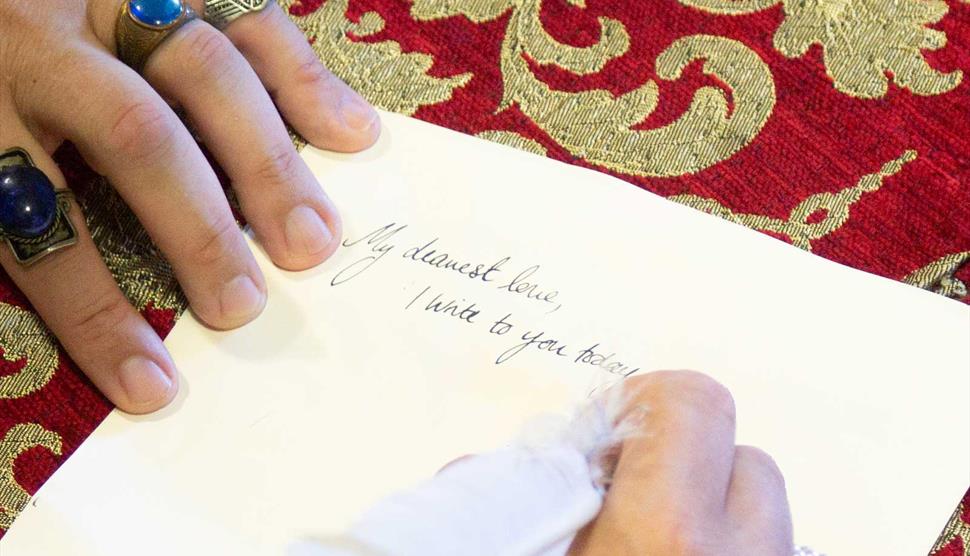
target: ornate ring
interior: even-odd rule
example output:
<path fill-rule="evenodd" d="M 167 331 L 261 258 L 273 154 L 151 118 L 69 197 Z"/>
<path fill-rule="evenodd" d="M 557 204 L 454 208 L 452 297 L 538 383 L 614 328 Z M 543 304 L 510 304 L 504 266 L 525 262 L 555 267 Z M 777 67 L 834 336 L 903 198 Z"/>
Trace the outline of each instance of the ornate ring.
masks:
<path fill-rule="evenodd" d="M 35 165 L 27 152 L 20 148 L 13 148 L 0 153 L 0 236 L 10 247 L 18 262 L 26 267 L 53 252 L 76 243 L 78 234 L 68 218 L 72 194 L 67 190 L 56 191 L 50 179 Z"/>
<path fill-rule="evenodd" d="M 232 22 L 244 15 L 260 11 L 266 8 L 269 4 L 269 0 L 205 0 L 204 17 L 206 21 L 218 29 L 222 30 Z"/>
<path fill-rule="evenodd" d="M 124 0 L 120 11 L 116 29 L 116 41 L 119 59 L 140 73 L 151 54 L 170 36 L 185 24 L 198 17 L 194 11 L 180 0 Z"/>

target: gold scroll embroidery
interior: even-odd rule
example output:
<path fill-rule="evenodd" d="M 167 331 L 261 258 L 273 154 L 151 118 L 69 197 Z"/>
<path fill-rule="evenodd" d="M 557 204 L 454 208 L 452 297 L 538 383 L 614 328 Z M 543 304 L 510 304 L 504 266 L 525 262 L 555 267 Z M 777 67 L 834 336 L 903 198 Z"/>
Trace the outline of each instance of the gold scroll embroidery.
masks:
<path fill-rule="evenodd" d="M 433 63 L 433 57 L 423 53 L 404 53 L 398 43 L 393 41 L 365 42 L 349 40 L 347 33 L 363 38 L 378 33 L 383 29 L 384 21 L 376 12 L 366 12 L 356 24 L 345 18 L 349 0 L 328 0 L 317 11 L 305 17 L 292 18 L 312 42 L 314 49 L 330 70 L 363 95 L 372 103 L 384 109 L 408 115 L 414 114 L 421 106 L 440 103 L 450 99 L 455 89 L 463 86 L 473 77 L 469 72 L 441 79 L 427 74 Z M 282 7 L 287 10 L 295 0 L 280 0 Z"/>
<path fill-rule="evenodd" d="M 752 13 L 770 8 L 778 4 L 779 0 L 679 0 L 682 4 L 693 7 L 712 13 L 719 14 L 738 15 Z"/>
<path fill-rule="evenodd" d="M 588 47 L 575 47 L 558 42 L 543 28 L 539 15 L 542 0 L 513 0 L 458 2 L 450 0 L 415 0 L 410 13 L 417 20 L 428 21 L 461 14 L 478 23 L 494 20 L 510 9 L 515 9 L 514 15 L 515 21 L 507 27 L 505 37 L 516 36 L 523 45 L 522 51 L 528 52 L 529 56 L 540 64 L 552 64 L 581 75 L 599 72 L 607 62 L 626 53 L 629 49 L 630 39 L 623 24 L 615 19 L 603 17 L 599 19 L 600 27 L 600 40 Z M 572 0 L 571 4 L 581 8 L 585 8 L 585 2 Z M 508 102 L 503 99 L 502 106 Z"/>
<path fill-rule="evenodd" d="M 656 65 L 659 79 L 676 81 L 689 63 L 703 58 L 703 70 L 728 85 L 734 100 L 730 110 L 724 90 L 706 85 L 696 91 L 691 106 L 678 120 L 661 128 L 645 130 L 630 129 L 650 116 L 659 103 L 659 86 L 653 79 L 634 90 L 616 97 L 608 91 L 597 89 L 574 93 L 554 90 L 534 76 L 525 57 L 544 63 L 555 63 L 577 75 L 598 71 L 608 61 L 626 53 L 630 37 L 619 21 L 600 17 L 600 39 L 594 46 L 580 48 L 558 43 L 543 27 L 539 17 L 542 0 L 514 0 L 460 3 L 447 0 L 415 0 L 411 14 L 420 21 L 463 15 L 476 22 L 494 19 L 511 9 L 502 47 L 500 64 L 503 76 L 503 94 L 499 110 L 514 103 L 561 146 L 574 155 L 610 170 L 637 176 L 676 176 L 695 173 L 733 156 L 757 136 L 775 107 L 775 85 L 769 68 L 754 51 L 735 40 L 709 35 L 694 35 L 678 39 L 659 55 Z"/>
<path fill-rule="evenodd" d="M 836 193 L 824 192 L 812 195 L 801 202 L 793 209 L 787 219 L 774 218 L 768 215 L 736 213 L 716 200 L 690 194 L 676 195 L 667 198 L 669 199 L 757 230 L 774 233 L 788 237 L 794 246 L 811 251 L 813 241 L 826 236 L 837 230 L 848 220 L 851 207 L 866 193 L 875 191 L 882 187 L 884 179 L 898 173 L 904 165 L 918 157 L 915 150 L 907 150 L 899 157 L 883 165 L 879 172 L 863 176 L 855 185 L 842 190 Z M 818 222 L 809 222 L 813 217 L 825 214 Z"/>
<path fill-rule="evenodd" d="M 938 293 L 945 296 L 959 299 L 968 296 L 968 289 L 966 284 L 954 276 L 959 269 L 970 260 L 970 251 L 963 251 L 942 257 L 906 276 L 902 281 L 909 284 Z"/>
<path fill-rule="evenodd" d="M 898 86 L 919 95 L 935 95 L 951 91 L 962 82 L 963 72 L 959 70 L 943 73 L 929 66 L 922 54 L 922 50 L 935 50 L 945 47 L 947 39 L 943 32 L 927 27 L 945 17 L 949 8 L 943 0 L 741 0 L 679 0 L 682 4 L 710 12 L 733 15 L 756 12 L 783 3 L 785 18 L 774 35 L 774 47 L 784 55 L 793 59 L 805 55 L 812 44 L 821 44 L 826 72 L 837 90 L 858 98 L 881 98 L 887 93 L 890 77 Z"/>
<path fill-rule="evenodd" d="M 0 399 L 22 398 L 44 387 L 53 377 L 58 366 L 58 353 L 55 340 L 38 316 L 31 312 L 5 303 L 0 303 L 0 345 L 3 349 L 3 359 L 12 362 L 23 361 L 23 367 L 15 373 L 0 377 Z"/>
<path fill-rule="evenodd" d="M 0 442 L 0 529 L 4 530 L 9 528 L 16 517 L 30 500 L 30 496 L 23 487 L 18 484 L 14 476 L 14 467 L 17 457 L 33 447 L 42 447 L 59 456 L 62 452 L 62 439 L 58 434 L 48 430 L 38 424 L 29 423 L 16 425 L 9 430 Z"/>

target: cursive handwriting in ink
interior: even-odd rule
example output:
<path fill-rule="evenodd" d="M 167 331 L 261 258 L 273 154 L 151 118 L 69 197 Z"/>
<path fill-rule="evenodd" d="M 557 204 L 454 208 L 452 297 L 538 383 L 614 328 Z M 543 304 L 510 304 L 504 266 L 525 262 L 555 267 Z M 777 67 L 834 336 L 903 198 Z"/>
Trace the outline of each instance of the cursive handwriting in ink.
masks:
<path fill-rule="evenodd" d="M 508 261 L 509 257 L 504 258 L 489 266 L 482 263 L 476 264 L 460 261 L 454 258 L 448 252 L 441 252 L 433 248 L 440 238 L 434 238 L 423 245 L 413 247 L 404 252 L 401 256 L 416 262 L 423 263 L 440 269 L 453 271 L 472 279 L 480 279 L 484 282 L 490 282 L 494 280 L 492 274 L 500 271 L 501 266 Z"/>
<path fill-rule="evenodd" d="M 559 290 L 542 290 L 538 283 L 527 280 L 540 269 L 540 265 L 534 265 L 521 272 L 507 284 L 501 286 L 497 289 L 505 290 L 512 293 L 525 295 L 527 299 L 531 299 L 550 304 L 556 304 L 556 307 L 548 312 L 551 313 L 562 307 L 561 303 L 556 303 L 555 298 L 559 295 Z"/>
<path fill-rule="evenodd" d="M 396 223 L 391 223 L 377 229 L 362 237 L 352 241 L 348 239 L 342 243 L 343 247 L 351 247 L 365 241 L 370 248 L 371 254 L 356 261 L 338 271 L 331 281 L 331 286 L 337 286 L 354 278 L 375 264 L 396 246 L 389 242 L 394 236 L 406 228 L 406 223 L 396 227 Z"/>
<path fill-rule="evenodd" d="M 605 355 L 594 351 L 599 347 L 599 343 L 596 343 L 591 346 L 581 351 L 574 361 L 576 363 L 582 363 L 592 365 L 598 367 L 611 374 L 623 376 L 625 379 L 640 370 L 640 367 L 631 368 L 621 362 L 612 360 L 616 354 L 612 353 Z"/>
<path fill-rule="evenodd" d="M 528 347 L 532 346 L 541 351 L 546 351 L 564 357 L 568 355 L 564 352 L 568 347 L 556 339 L 543 338 L 545 332 L 533 332 L 529 331 L 524 333 L 521 337 L 523 342 L 512 347 L 501 354 L 496 360 L 496 364 L 500 364 L 510 359 Z"/>
<path fill-rule="evenodd" d="M 421 267 L 444 271 L 443 276 L 459 275 L 492 288 L 512 294 L 512 298 L 538 302 L 548 308 L 546 315 L 563 308 L 559 290 L 550 288 L 546 279 L 548 272 L 540 278 L 541 265 L 535 264 L 517 273 L 506 270 L 513 258 L 505 256 L 490 264 L 467 259 L 441 247 L 446 242 L 437 237 L 426 241 L 408 242 L 413 246 L 399 252 L 398 245 L 406 234 L 400 233 L 410 226 L 393 222 L 377 228 L 358 238 L 342 242 L 343 247 L 357 249 L 362 257 L 351 262 L 339 270 L 330 282 L 332 286 L 343 284 L 365 272 L 392 251 L 401 253 L 403 259 L 418 263 Z M 597 342 L 580 351 L 570 350 L 568 345 L 575 345 L 545 331 L 534 329 L 521 333 L 525 328 L 511 322 L 514 314 L 504 311 L 506 315 L 494 321 L 487 308 L 479 307 L 476 303 L 441 290 L 436 295 L 430 284 L 412 297 L 404 307 L 405 311 L 415 310 L 419 312 L 445 316 L 446 321 L 462 321 L 491 335 L 508 337 L 517 343 L 500 354 L 494 361 L 497 366 L 526 351 L 531 350 L 572 360 L 569 365 L 592 366 L 601 371 L 625 378 L 639 372 L 640 368 L 621 361 L 615 352 L 610 353 Z M 406 279 L 402 285 L 405 291 L 409 289 Z"/>
<path fill-rule="evenodd" d="M 497 335 L 504 335 L 508 333 L 514 327 L 511 323 L 506 321 L 512 316 L 510 313 L 505 316 L 494 322 L 489 329 L 489 333 Z"/>
<path fill-rule="evenodd" d="M 425 305 L 424 310 L 455 317 L 459 320 L 474 324 L 474 319 L 481 313 L 475 302 L 465 304 L 465 299 L 445 301 L 442 298 L 442 294 L 438 294 Z M 417 300 L 430 290 L 430 286 L 428 286 L 409 302 L 405 309 L 409 309 Z"/>

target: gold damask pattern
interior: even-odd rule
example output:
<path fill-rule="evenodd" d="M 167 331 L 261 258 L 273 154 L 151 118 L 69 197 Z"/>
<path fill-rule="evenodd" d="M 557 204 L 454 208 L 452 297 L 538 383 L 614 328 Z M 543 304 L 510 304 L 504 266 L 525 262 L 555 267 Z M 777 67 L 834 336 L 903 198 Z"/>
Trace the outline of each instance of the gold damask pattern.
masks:
<path fill-rule="evenodd" d="M 56 340 L 36 314 L 12 305 L 0 302 L 0 346 L 3 350 L 2 358 L 12 363 L 22 361 L 23 366 L 19 371 L 0 377 L 0 399 L 12 399 L 24 397 L 43 388 L 53 377 L 58 365 L 58 356 Z M 0 484 L 0 496 L 2 496 L 2 484 Z"/>
<path fill-rule="evenodd" d="M 14 474 L 14 467 L 17 457 L 32 448 L 42 447 L 59 456 L 62 451 L 62 438 L 56 433 L 48 430 L 37 424 L 28 423 L 16 425 L 11 428 L 0 442 L 0 530 L 8 529 L 16 517 L 30 500 L 30 495 L 16 481 Z"/>
<path fill-rule="evenodd" d="M 573 93 L 554 90 L 533 75 L 525 56 L 544 64 L 553 64 L 579 75 L 598 72 L 606 63 L 628 52 L 631 39 L 620 21 L 601 17 L 600 41 L 590 47 L 574 47 L 557 42 L 543 27 L 539 17 L 542 0 L 484 0 L 461 2 L 446 0 L 415 0 L 410 13 L 418 20 L 429 21 L 460 15 L 478 23 L 494 20 L 506 13 L 511 13 L 504 36 L 500 63 L 504 82 L 499 111 L 514 103 L 560 145 L 575 156 L 614 171 L 637 176 L 676 176 L 697 172 L 729 158 L 753 140 L 769 118 L 775 103 L 774 81 L 766 64 L 754 51 L 738 41 L 716 36 L 695 35 L 676 40 L 657 59 L 657 76 L 663 80 L 677 80 L 685 66 L 695 60 L 705 59 L 704 70 L 731 87 L 734 106 L 731 110 L 724 90 L 716 87 L 700 87 L 686 113 L 670 125 L 658 129 L 640 130 L 630 129 L 647 118 L 659 104 L 659 86 L 652 80 L 618 97 L 603 89 Z M 383 20 L 374 12 L 365 13 L 355 25 L 346 18 L 347 0 L 329 0 L 310 16 L 293 18 L 313 41 L 314 48 L 331 70 L 382 108 L 411 115 L 421 106 L 449 100 L 453 91 L 470 80 L 470 73 L 442 79 L 426 75 L 432 59 L 423 53 L 403 53 L 395 41 L 363 42 L 347 39 L 348 31 L 361 38 L 381 31 Z M 284 7 L 292 6 L 292 0 L 282 0 Z M 574 0 L 570 3 L 583 8 L 584 3 Z"/>
<path fill-rule="evenodd" d="M 435 20 L 460 15 L 479 22 L 494 19 L 510 11 L 501 51 L 500 65 L 503 77 L 503 92 L 499 110 L 514 103 L 554 140 L 572 154 L 591 163 L 627 175 L 669 177 L 695 173 L 731 157 L 757 137 L 775 106 L 775 89 L 770 70 L 759 55 L 739 41 L 711 35 L 692 35 L 676 40 L 659 55 L 656 62 L 657 76 L 663 80 L 677 80 L 688 63 L 704 58 L 704 71 L 727 84 L 733 94 L 733 111 L 722 88 L 706 86 L 697 90 L 688 111 L 668 126 L 646 130 L 631 129 L 655 111 L 660 99 L 658 83 L 650 79 L 637 89 L 616 97 L 608 91 L 595 89 L 574 93 L 555 90 L 533 75 L 525 56 L 540 62 L 555 64 L 578 75 L 599 71 L 605 63 L 628 52 L 629 36 L 619 21 L 602 17 L 599 42 L 583 49 L 558 43 L 543 27 L 539 16 L 542 0 L 507 0 L 503 2 L 453 2 L 446 0 L 415 0 L 411 12 L 417 20 Z"/>
<path fill-rule="evenodd" d="M 678 195 L 667 197 L 669 199 L 757 230 L 778 234 L 788 237 L 794 245 L 808 251 L 812 251 L 812 241 L 825 237 L 841 227 L 848 219 L 852 205 L 859 201 L 865 193 L 877 191 L 883 184 L 884 179 L 898 173 L 904 165 L 917 157 L 916 151 L 910 150 L 905 152 L 899 157 L 883 165 L 879 172 L 863 176 L 854 186 L 848 187 L 836 193 L 823 192 L 812 195 L 801 202 L 793 209 L 787 219 L 781 219 L 759 214 L 749 214 L 737 213 L 715 200 L 691 194 Z M 821 217 L 818 221 L 812 221 L 815 217 Z"/>
<path fill-rule="evenodd" d="M 902 281 L 937 293 L 948 297 L 961 298 L 968 296 L 968 289 L 966 284 L 955 277 L 955 273 L 966 263 L 970 260 L 970 250 L 944 256 L 906 276 Z"/>
<path fill-rule="evenodd" d="M 778 4 L 780 0 L 679 0 L 682 4 L 704 10 L 712 13 L 719 14 L 737 15 L 751 13 L 764 10 L 772 7 Z"/>
<path fill-rule="evenodd" d="M 325 4 L 310 17 L 294 19 L 297 24 L 312 42 L 316 51 L 331 70 L 356 90 L 360 91 L 375 105 L 390 111 L 411 115 L 421 106 L 439 103 L 450 99 L 455 88 L 465 86 L 472 74 L 466 73 L 446 78 L 436 78 L 426 74 L 434 62 L 431 56 L 421 53 L 403 53 L 398 43 L 391 41 L 368 43 L 353 41 L 348 38 L 348 32 L 360 38 L 372 35 L 383 30 L 384 21 L 378 13 L 366 12 L 356 24 L 345 18 L 349 0 L 327 0 Z M 280 0 L 280 4 L 287 10 L 295 0 Z"/>
<path fill-rule="evenodd" d="M 630 38 L 622 23 L 612 18 L 600 18 L 600 39 L 592 46 L 579 48 L 560 43 L 545 31 L 539 18 L 540 0 L 493 0 L 464 2 L 448 0 L 414 0 L 410 14 L 419 21 L 429 21 L 463 14 L 475 23 L 482 23 L 496 19 L 512 9 L 514 21 L 509 24 L 505 36 L 516 36 L 522 45 L 518 52 L 526 52 L 539 63 L 556 65 L 577 74 L 583 75 L 600 72 L 607 62 L 626 53 L 630 45 Z M 571 0 L 572 5 L 583 8 L 586 4 L 582 1 Z M 505 96 L 500 106 L 509 105 L 509 98 Z"/>
<path fill-rule="evenodd" d="M 923 57 L 921 50 L 936 50 L 946 46 L 947 38 L 943 32 L 926 27 L 944 18 L 948 11 L 947 2 L 940 0 L 781 0 L 786 17 L 774 35 L 774 47 L 785 56 L 795 58 L 805 55 L 812 44 L 819 44 L 823 48 L 826 71 L 837 90 L 857 98 L 881 98 L 888 92 L 889 72 L 896 84 L 919 95 L 934 95 L 949 92 L 961 83 L 964 74 L 959 70 L 944 74 L 932 68 Z M 679 0 L 683 4 L 713 13 L 738 15 L 764 10 L 778 4 L 779 0 Z"/>

